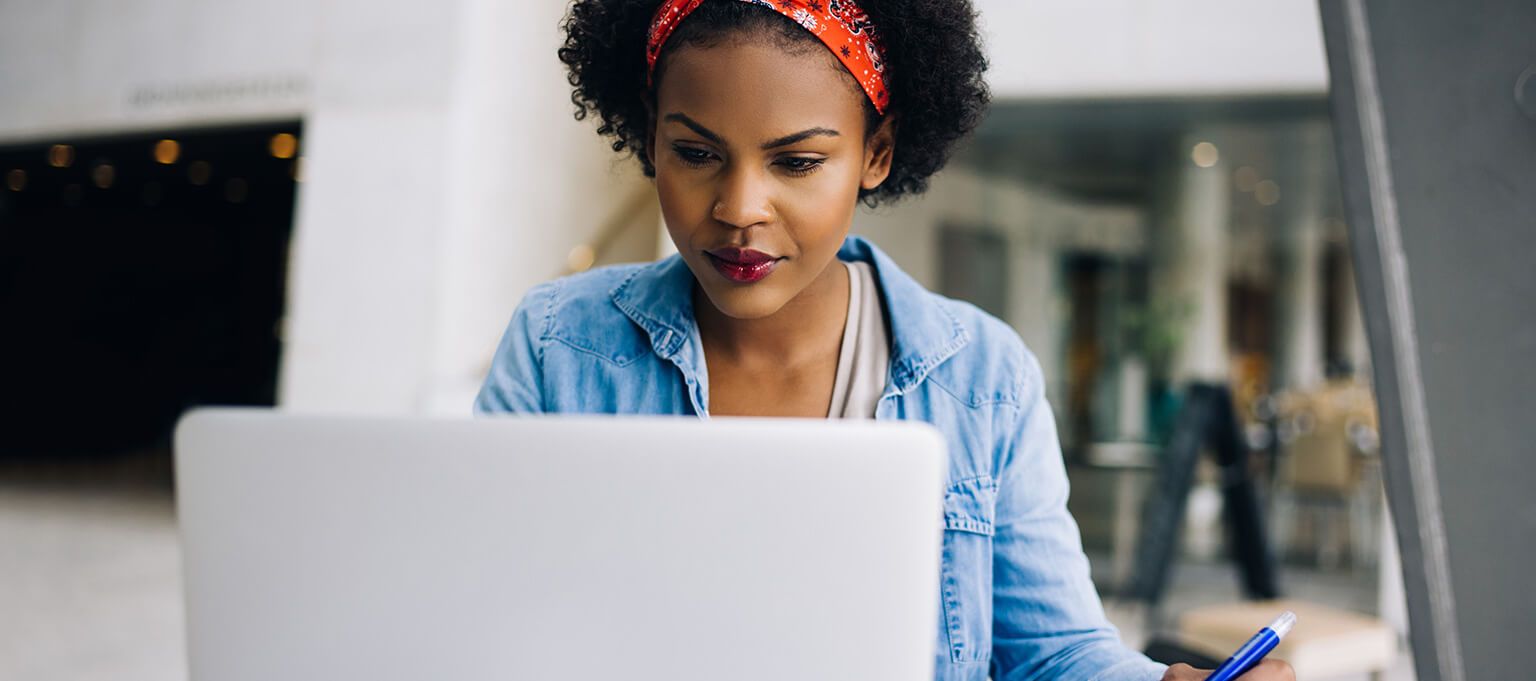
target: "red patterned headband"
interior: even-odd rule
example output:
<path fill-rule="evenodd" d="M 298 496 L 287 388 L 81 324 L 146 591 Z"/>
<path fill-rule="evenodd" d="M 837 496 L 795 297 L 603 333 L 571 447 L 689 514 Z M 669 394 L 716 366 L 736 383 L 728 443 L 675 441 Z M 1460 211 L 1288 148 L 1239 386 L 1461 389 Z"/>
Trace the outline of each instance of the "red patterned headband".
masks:
<path fill-rule="evenodd" d="M 877 32 L 865 12 L 851 0 L 735 0 L 767 7 L 792 20 L 813 34 L 827 46 L 859 83 L 877 111 L 884 115 L 889 100 L 884 52 Z M 647 47 L 648 77 L 654 72 L 657 60 L 668 38 L 683 20 L 702 4 L 703 0 L 664 0 L 650 24 Z"/>

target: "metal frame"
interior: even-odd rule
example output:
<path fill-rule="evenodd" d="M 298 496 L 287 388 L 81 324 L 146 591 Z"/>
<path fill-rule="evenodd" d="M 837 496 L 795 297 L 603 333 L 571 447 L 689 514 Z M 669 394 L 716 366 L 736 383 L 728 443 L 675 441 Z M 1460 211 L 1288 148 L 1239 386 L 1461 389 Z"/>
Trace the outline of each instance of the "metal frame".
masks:
<path fill-rule="evenodd" d="M 1374 380 L 1380 411 L 1384 477 L 1401 553 L 1415 667 L 1421 681 L 1464 681 L 1465 675 L 1441 501 L 1434 466 L 1435 459 L 1419 361 L 1418 341 L 1385 127 L 1385 121 L 1365 0 L 1321 0 L 1320 4 L 1330 72 L 1334 131 L 1360 298 L 1374 361 Z"/>

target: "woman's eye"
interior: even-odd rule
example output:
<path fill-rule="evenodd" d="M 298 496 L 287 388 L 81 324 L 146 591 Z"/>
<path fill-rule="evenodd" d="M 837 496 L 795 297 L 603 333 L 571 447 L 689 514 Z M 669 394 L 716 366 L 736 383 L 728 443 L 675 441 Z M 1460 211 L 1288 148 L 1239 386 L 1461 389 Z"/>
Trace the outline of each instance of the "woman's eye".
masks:
<path fill-rule="evenodd" d="M 824 159 L 803 157 L 787 157 L 779 161 L 779 164 L 792 174 L 800 175 L 807 174 L 814 171 L 824 163 Z"/>
<path fill-rule="evenodd" d="M 713 155 L 711 152 L 701 149 L 683 146 L 674 146 L 674 151 L 683 162 L 687 165 L 696 167 L 704 165 L 713 159 Z"/>

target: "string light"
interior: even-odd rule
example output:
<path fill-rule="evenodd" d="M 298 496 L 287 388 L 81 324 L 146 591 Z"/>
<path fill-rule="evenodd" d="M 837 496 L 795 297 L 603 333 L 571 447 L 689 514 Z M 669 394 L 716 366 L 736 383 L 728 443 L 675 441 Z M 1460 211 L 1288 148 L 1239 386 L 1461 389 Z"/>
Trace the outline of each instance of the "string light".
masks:
<path fill-rule="evenodd" d="M 72 146 L 65 144 L 56 144 L 49 148 L 48 157 L 49 164 L 53 167 L 58 168 L 68 168 L 73 164 L 75 156 L 75 152 Z"/>
<path fill-rule="evenodd" d="M 1194 163 L 1198 166 L 1204 168 L 1209 168 L 1215 166 L 1219 159 L 1219 151 L 1215 145 L 1209 142 L 1198 142 L 1193 148 L 1191 152 L 1191 156 Z"/>
<path fill-rule="evenodd" d="M 92 171 L 92 178 L 95 185 L 101 189 L 107 189 L 111 187 L 115 180 L 115 169 L 111 164 L 103 163 L 94 167 Z"/>
<path fill-rule="evenodd" d="M 12 169 L 7 174 L 7 185 L 10 190 L 14 192 L 19 192 L 25 189 L 28 180 L 27 173 L 21 169 Z"/>
<path fill-rule="evenodd" d="M 180 152 L 180 146 L 177 141 L 170 139 L 163 139 L 156 143 L 153 153 L 156 162 L 166 165 L 174 164 L 178 160 Z"/>
<path fill-rule="evenodd" d="M 287 133 L 280 133 L 275 135 L 270 139 L 269 146 L 269 150 L 272 156 L 279 159 L 289 159 L 294 157 L 297 151 L 298 145 L 298 139 L 294 135 Z"/>
<path fill-rule="evenodd" d="M 1263 180 L 1256 185 L 1254 189 L 1255 198 L 1261 205 L 1270 206 L 1274 205 L 1279 201 L 1280 195 L 1280 189 L 1277 183 L 1272 180 Z"/>

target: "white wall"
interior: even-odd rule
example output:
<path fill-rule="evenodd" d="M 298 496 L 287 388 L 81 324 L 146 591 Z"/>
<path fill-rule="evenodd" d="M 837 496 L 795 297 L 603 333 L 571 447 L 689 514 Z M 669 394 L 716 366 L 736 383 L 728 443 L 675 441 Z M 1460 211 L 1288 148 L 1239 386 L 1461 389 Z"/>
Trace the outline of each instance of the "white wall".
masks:
<path fill-rule="evenodd" d="M 1045 98 L 1321 93 L 1327 90 L 1327 70 L 1316 1 L 1304 0 L 977 0 L 992 63 L 991 83 L 998 98 Z"/>
<path fill-rule="evenodd" d="M 318 3 L 301 0 L 264 0 L 260 2 L 189 0 L 0 0 L 0 142 L 41 139 L 54 135 L 167 128 L 190 124 L 297 118 L 309 102 L 309 82 L 319 44 Z"/>

